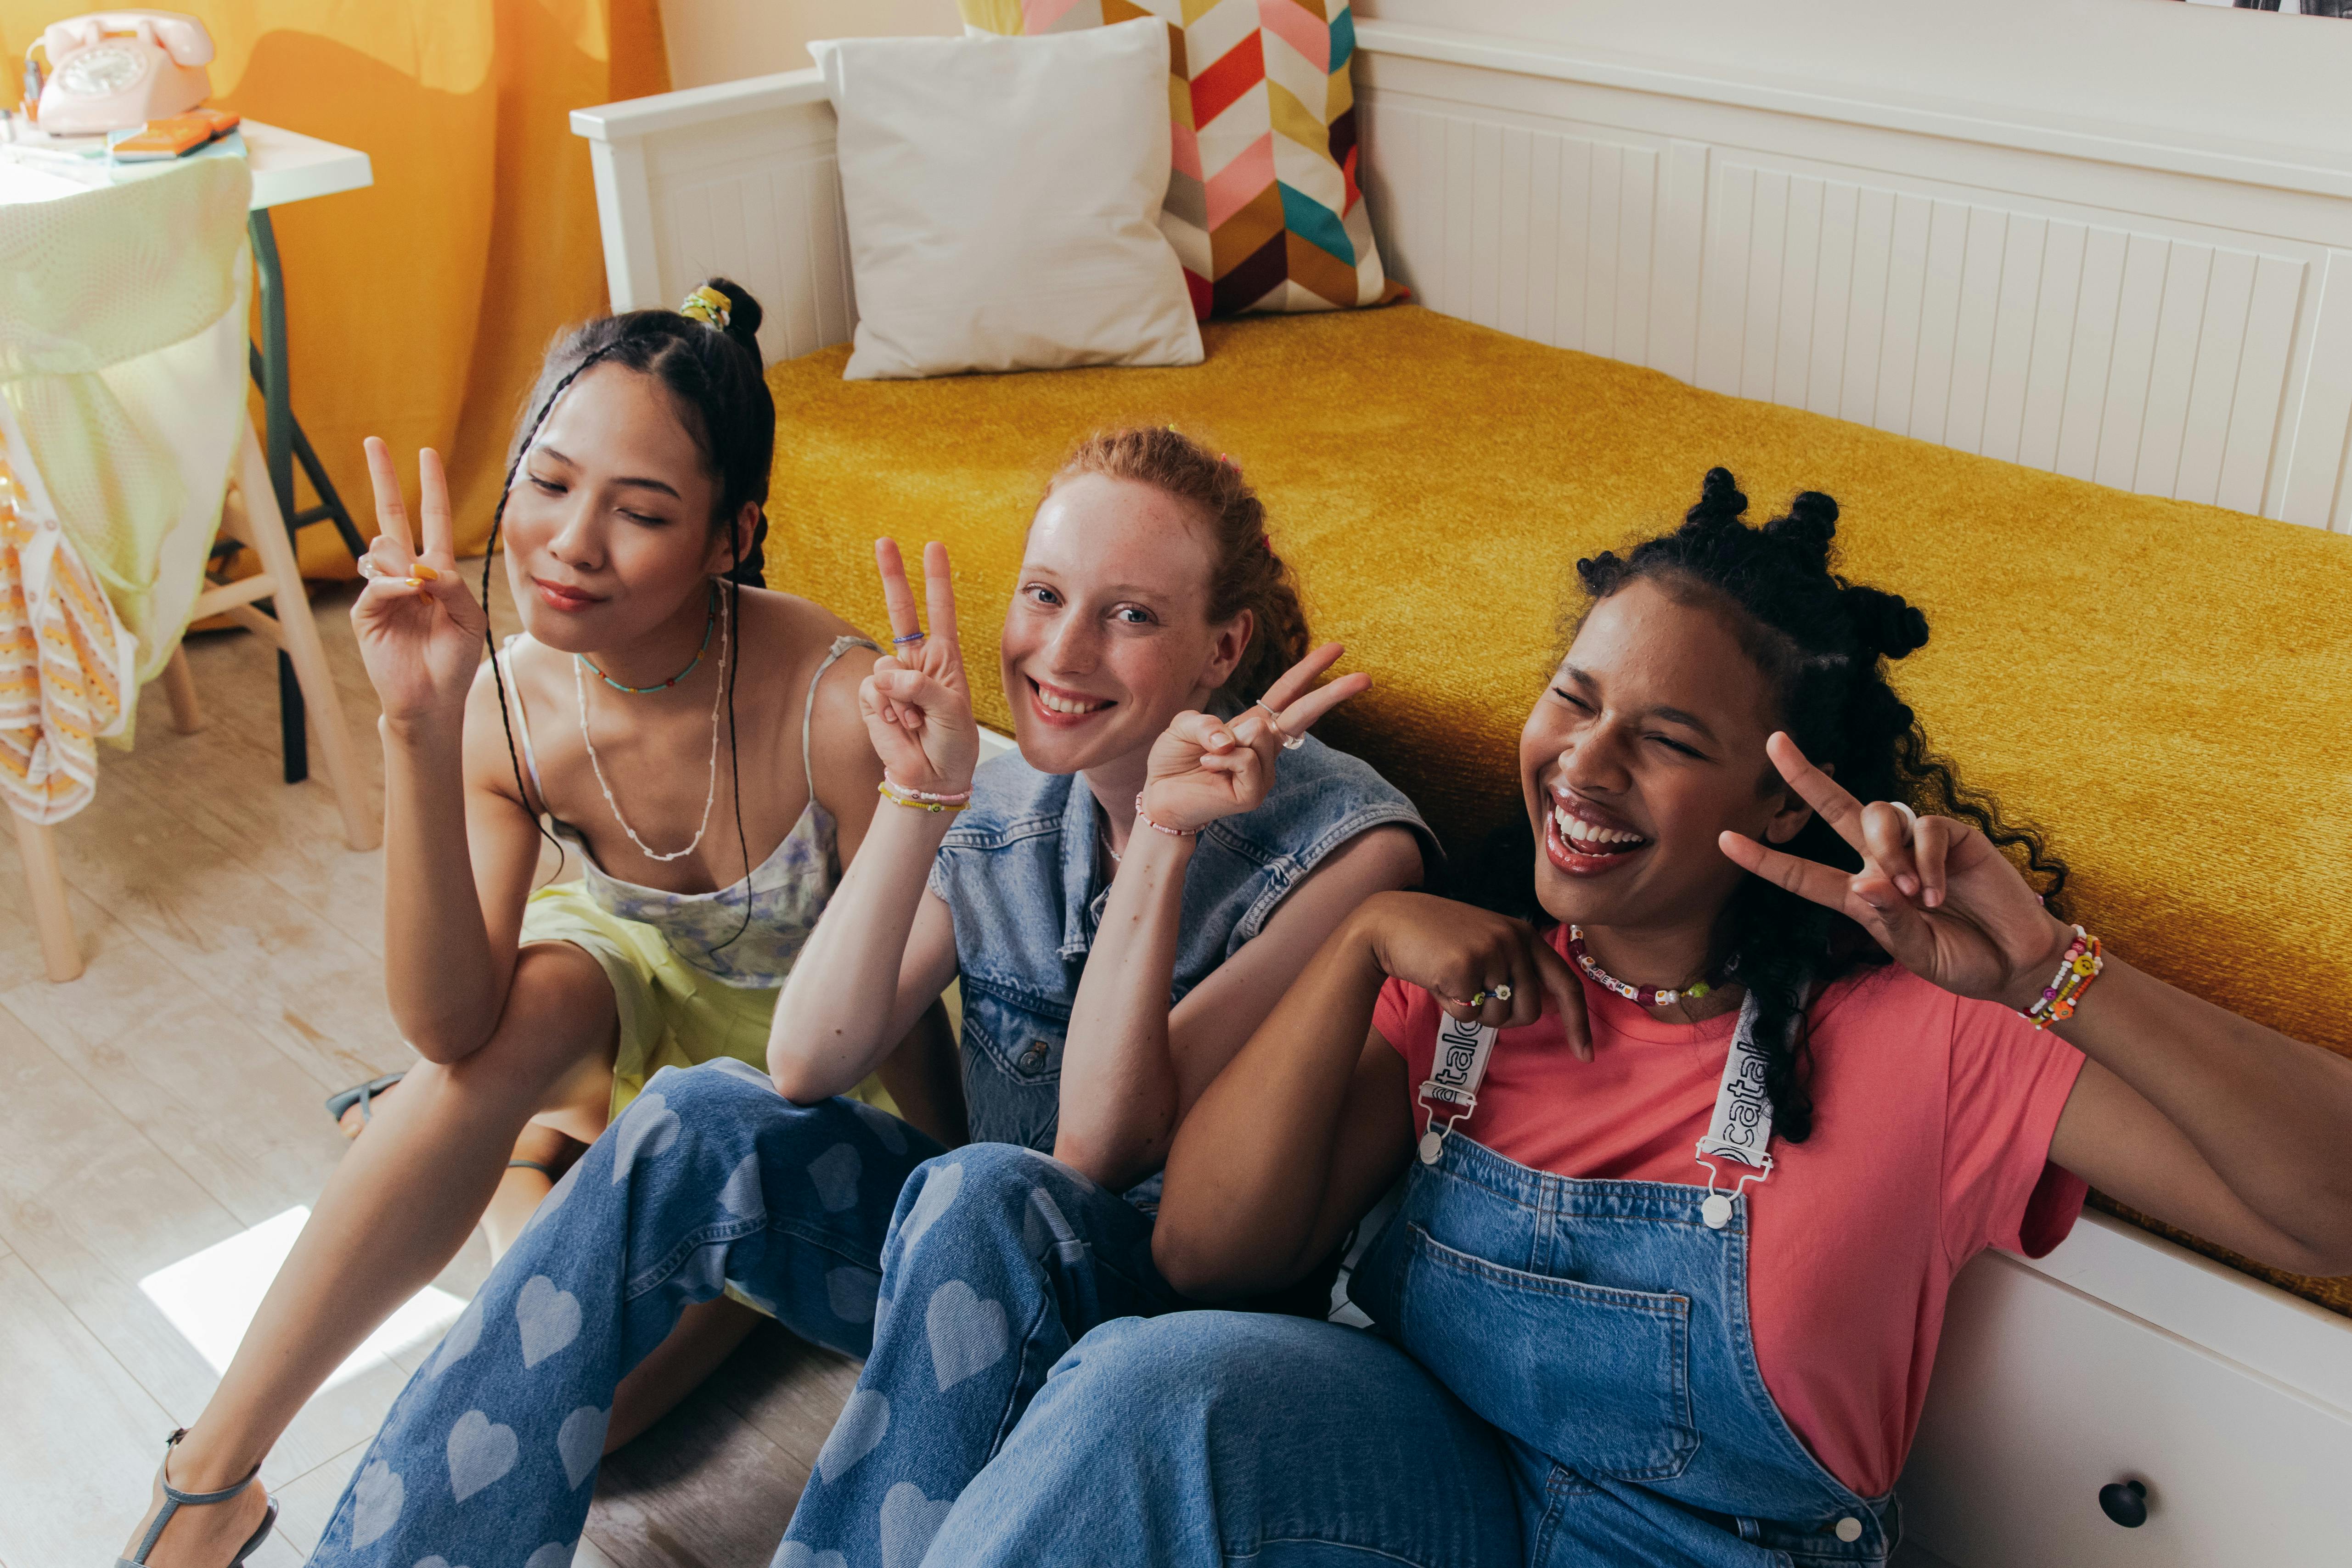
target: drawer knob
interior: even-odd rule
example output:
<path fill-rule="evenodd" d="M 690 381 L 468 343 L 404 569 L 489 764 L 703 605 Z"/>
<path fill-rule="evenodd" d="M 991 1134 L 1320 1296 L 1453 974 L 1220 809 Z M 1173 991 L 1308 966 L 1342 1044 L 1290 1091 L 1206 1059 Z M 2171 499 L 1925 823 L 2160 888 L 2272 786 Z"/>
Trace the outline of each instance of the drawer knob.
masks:
<path fill-rule="evenodd" d="M 2125 1528 L 2137 1528 L 2144 1524 L 2147 1517 L 2147 1487 L 2140 1481 L 2135 1479 L 2107 1484 L 2098 1492 L 2098 1502 L 2104 1513 L 2115 1523 Z"/>

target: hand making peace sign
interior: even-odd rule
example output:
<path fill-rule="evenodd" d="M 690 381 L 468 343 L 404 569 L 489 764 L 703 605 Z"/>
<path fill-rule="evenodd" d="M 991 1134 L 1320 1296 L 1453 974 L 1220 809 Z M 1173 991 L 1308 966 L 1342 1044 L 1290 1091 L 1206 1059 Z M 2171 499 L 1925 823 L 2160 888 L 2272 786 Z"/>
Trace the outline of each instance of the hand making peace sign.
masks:
<path fill-rule="evenodd" d="M 947 548 L 935 540 L 925 547 L 923 561 L 930 632 L 923 632 L 898 547 L 893 539 L 882 538 L 874 547 L 894 640 L 893 652 L 877 659 L 872 674 L 861 685 L 859 698 L 869 736 L 888 778 L 902 789 L 952 795 L 969 789 L 978 754 L 977 734 L 956 628 L 954 593 Z"/>
<path fill-rule="evenodd" d="M 417 550 L 389 447 L 373 435 L 364 444 L 380 528 L 360 564 L 368 583 L 351 612 L 361 653 L 387 717 L 399 721 L 438 712 L 461 715 L 485 644 L 488 617 L 457 574 L 451 508 L 439 455 L 429 447 L 418 453 L 423 549 Z"/>
<path fill-rule="evenodd" d="M 1261 701 L 1230 721 L 1191 710 L 1177 715 L 1150 752 L 1142 808 L 1152 821 L 1172 831 L 1192 831 L 1223 817 L 1247 812 L 1262 803 L 1274 785 L 1277 756 L 1286 742 L 1303 738 L 1309 727 L 1330 709 L 1370 688 L 1370 676 L 1356 672 L 1318 689 L 1313 683 L 1342 655 L 1344 646 L 1334 642 L 1317 648 L 1271 685 Z"/>
<path fill-rule="evenodd" d="M 1809 761 L 1785 732 L 1772 735 L 1767 752 L 1786 780 L 1864 860 L 1854 874 L 1790 855 L 1730 831 L 1720 835 L 1722 852 L 1742 868 L 1856 921 L 1896 960 L 1925 979 L 1961 996 L 2031 1006 L 2068 946 L 2072 930 L 2048 913 L 2007 856 L 1973 826 L 1942 816 L 1910 817 L 1887 801 L 1864 805 Z"/>

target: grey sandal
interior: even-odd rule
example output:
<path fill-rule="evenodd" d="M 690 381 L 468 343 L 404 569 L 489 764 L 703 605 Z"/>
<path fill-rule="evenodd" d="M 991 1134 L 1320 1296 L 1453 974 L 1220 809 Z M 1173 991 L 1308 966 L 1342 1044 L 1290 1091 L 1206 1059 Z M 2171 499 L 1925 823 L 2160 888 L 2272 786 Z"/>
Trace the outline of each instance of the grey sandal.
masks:
<path fill-rule="evenodd" d="M 404 1071 L 387 1074 L 339 1092 L 325 1101 L 329 1114 L 340 1124 L 342 1118 L 355 1103 L 361 1109 L 363 1125 L 372 1120 L 372 1100 L 400 1082 L 405 1075 Z"/>
<path fill-rule="evenodd" d="M 166 1498 L 132 1558 L 117 1558 L 116 1568 L 143 1568 L 163 1531 L 181 1508 L 225 1503 L 241 1495 L 258 1476 L 258 1465 L 242 1479 L 226 1489 L 204 1494 L 177 1490 L 168 1479 L 168 1454 L 186 1435 L 183 1427 L 167 1437 L 165 1458 L 158 1471 L 158 1482 Z M 274 1497 L 268 1500 L 266 1516 L 257 1530 L 229 1561 L 226 1568 L 239 1568 L 271 1533 L 279 1512 L 279 1500 Z"/>

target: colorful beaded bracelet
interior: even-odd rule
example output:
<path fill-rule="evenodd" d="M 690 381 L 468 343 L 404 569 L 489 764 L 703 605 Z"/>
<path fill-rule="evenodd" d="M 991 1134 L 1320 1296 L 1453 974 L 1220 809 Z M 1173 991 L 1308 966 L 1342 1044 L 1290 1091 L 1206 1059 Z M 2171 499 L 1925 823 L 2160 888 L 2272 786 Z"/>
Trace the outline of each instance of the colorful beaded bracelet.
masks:
<path fill-rule="evenodd" d="M 2053 977 L 2033 1006 L 2021 1014 L 2038 1030 L 2046 1030 L 2072 1017 L 2084 993 L 2103 970 L 2103 946 L 2078 925 L 2074 927 L 2074 935 Z"/>
<path fill-rule="evenodd" d="M 969 809 L 969 792 L 960 799 L 925 798 L 915 792 L 902 790 L 886 779 L 877 785 L 877 792 L 885 799 L 898 806 L 932 812 L 954 812 Z"/>
<path fill-rule="evenodd" d="M 888 776 L 886 770 L 883 780 L 891 789 L 907 798 L 928 804 L 950 805 L 968 804 L 973 793 L 970 788 L 952 793 L 930 793 L 901 785 Z"/>

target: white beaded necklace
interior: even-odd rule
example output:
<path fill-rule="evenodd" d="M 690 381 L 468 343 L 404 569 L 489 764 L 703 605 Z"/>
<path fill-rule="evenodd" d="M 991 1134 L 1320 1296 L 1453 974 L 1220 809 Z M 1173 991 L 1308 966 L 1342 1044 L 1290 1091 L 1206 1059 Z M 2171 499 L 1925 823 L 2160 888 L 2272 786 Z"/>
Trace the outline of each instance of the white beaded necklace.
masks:
<path fill-rule="evenodd" d="M 726 692 L 730 629 L 726 596 L 722 592 L 719 601 L 719 632 L 718 687 L 712 709 L 709 782 L 700 824 L 690 843 L 677 851 L 661 854 L 651 851 L 623 817 L 590 737 L 586 709 L 586 689 L 582 673 L 583 659 L 574 654 L 575 692 L 580 732 L 604 797 L 614 818 L 633 844 L 648 859 L 660 863 L 673 861 L 693 852 L 705 834 L 715 799 L 716 760 L 719 730 L 719 720 Z"/>

